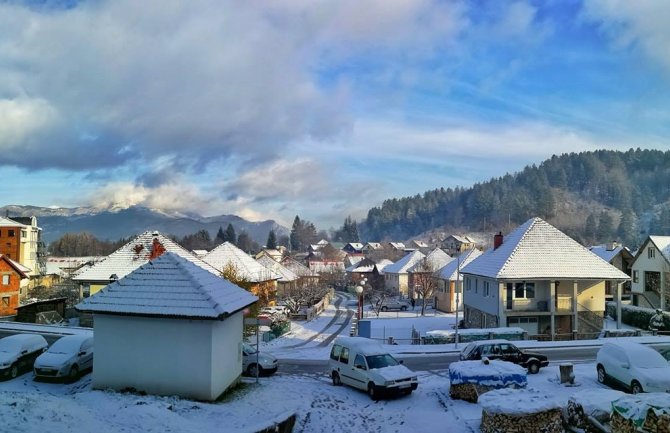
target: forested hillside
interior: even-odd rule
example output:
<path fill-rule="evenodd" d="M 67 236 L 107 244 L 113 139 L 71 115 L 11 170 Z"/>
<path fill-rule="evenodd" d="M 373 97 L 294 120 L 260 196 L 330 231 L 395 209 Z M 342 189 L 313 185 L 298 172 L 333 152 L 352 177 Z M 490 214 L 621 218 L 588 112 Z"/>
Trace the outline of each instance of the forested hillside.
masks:
<path fill-rule="evenodd" d="M 388 239 L 405 239 L 435 228 L 444 227 L 451 230 L 497 230 L 518 224 L 534 216 L 545 218 L 585 244 L 617 239 L 634 246 L 648 229 L 655 234 L 670 234 L 670 211 L 668 205 L 670 194 L 670 151 L 632 149 L 626 152 L 603 150 L 554 156 L 539 165 L 529 166 L 519 173 L 509 174 L 466 188 L 441 188 L 411 197 L 386 200 L 381 206 L 370 209 L 366 219 L 361 225 L 362 236 L 367 240 Z"/>

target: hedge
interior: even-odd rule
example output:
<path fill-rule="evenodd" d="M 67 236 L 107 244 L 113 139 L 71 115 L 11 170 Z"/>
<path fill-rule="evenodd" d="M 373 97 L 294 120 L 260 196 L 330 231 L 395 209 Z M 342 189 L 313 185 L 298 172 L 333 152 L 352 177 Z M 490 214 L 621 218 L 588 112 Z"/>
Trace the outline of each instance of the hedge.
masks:
<path fill-rule="evenodd" d="M 621 305 L 622 319 L 621 317 L 622 323 L 645 330 L 649 330 L 649 325 L 651 318 L 656 312 L 656 310 L 652 308 L 647 308 L 628 305 Z M 606 302 L 606 314 L 616 320 L 617 319 L 615 302 Z M 666 312 L 663 313 L 664 321 L 664 325 L 663 330 L 670 330 L 670 315 Z"/>

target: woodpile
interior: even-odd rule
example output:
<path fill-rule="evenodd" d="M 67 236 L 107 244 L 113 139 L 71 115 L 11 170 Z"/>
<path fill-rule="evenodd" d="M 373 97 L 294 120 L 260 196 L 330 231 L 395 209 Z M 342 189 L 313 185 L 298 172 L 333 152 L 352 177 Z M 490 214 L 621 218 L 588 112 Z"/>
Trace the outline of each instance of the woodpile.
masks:
<path fill-rule="evenodd" d="M 670 416 L 665 414 L 658 415 L 651 409 L 649 409 L 641 429 L 637 429 L 632 419 L 627 419 L 615 411 L 611 418 L 611 429 L 612 433 L 636 433 L 640 432 L 651 433 L 670 433 Z"/>
<path fill-rule="evenodd" d="M 553 433 L 564 433 L 563 423 L 560 409 L 551 409 L 549 410 L 536 413 L 522 415 L 518 414 L 488 413 L 485 409 L 482 414 L 481 432 L 484 433 Z"/>
<path fill-rule="evenodd" d="M 485 393 L 496 388 L 486 386 L 468 383 L 464 384 L 454 384 L 450 386 L 450 395 L 452 399 L 457 399 L 475 403 L 477 402 L 480 395 Z"/>

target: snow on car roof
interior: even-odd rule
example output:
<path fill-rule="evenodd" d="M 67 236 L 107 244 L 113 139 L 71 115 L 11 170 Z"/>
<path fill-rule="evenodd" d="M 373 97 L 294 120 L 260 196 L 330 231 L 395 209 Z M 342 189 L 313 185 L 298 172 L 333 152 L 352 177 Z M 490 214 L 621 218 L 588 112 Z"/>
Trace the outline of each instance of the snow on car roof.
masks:
<path fill-rule="evenodd" d="M 389 350 L 386 350 L 376 341 L 361 337 L 339 337 L 335 340 L 335 344 L 337 344 L 348 347 L 351 349 L 356 349 L 360 353 L 364 355 L 387 354 Z"/>
<path fill-rule="evenodd" d="M 79 351 L 83 342 L 89 339 L 93 340 L 93 336 L 81 335 L 69 335 L 61 338 L 54 342 L 48 351 L 54 353 L 74 353 Z"/>
<path fill-rule="evenodd" d="M 36 334 L 18 334 L 6 337 L 0 339 L 0 351 L 14 350 L 17 348 L 35 349 L 41 347 L 46 347 L 47 343 L 43 336 Z"/>

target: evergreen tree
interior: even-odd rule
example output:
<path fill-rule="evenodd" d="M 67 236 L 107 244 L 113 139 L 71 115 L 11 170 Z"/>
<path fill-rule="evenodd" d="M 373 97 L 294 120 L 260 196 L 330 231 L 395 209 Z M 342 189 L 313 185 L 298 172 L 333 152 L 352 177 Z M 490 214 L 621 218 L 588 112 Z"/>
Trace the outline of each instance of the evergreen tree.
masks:
<path fill-rule="evenodd" d="M 224 242 L 229 242 L 235 244 L 236 244 L 237 240 L 237 236 L 234 227 L 229 223 L 226 230 L 224 234 Z"/>
<path fill-rule="evenodd" d="M 617 234 L 621 243 L 632 250 L 636 248 L 639 245 L 637 223 L 635 215 L 631 209 L 627 209 L 622 212 L 620 222 L 617 230 Z"/>
<path fill-rule="evenodd" d="M 270 230 L 266 244 L 266 248 L 271 249 L 275 249 L 277 248 L 277 244 L 276 235 L 274 230 Z"/>
<path fill-rule="evenodd" d="M 226 236 L 221 226 L 220 226 L 218 230 L 217 234 L 215 238 L 215 244 L 218 245 L 224 243 L 226 239 Z"/>
<path fill-rule="evenodd" d="M 606 211 L 602 211 L 599 217 L 599 221 L 597 230 L 596 235 L 597 241 L 602 242 L 606 242 L 611 241 L 614 233 L 613 220 L 610 214 Z"/>
<path fill-rule="evenodd" d="M 598 228 L 597 220 L 595 214 L 590 214 L 587 218 L 585 225 L 584 232 L 587 242 L 591 243 L 595 242 L 596 237 Z"/>
<path fill-rule="evenodd" d="M 292 251 L 297 252 L 301 250 L 301 239 L 302 223 L 298 215 L 296 215 L 291 229 L 290 236 L 290 248 Z"/>
<path fill-rule="evenodd" d="M 250 253 L 253 249 L 253 242 L 251 238 L 247 232 L 243 230 L 239 235 L 237 239 L 237 244 L 236 242 L 237 247 L 246 253 Z"/>

